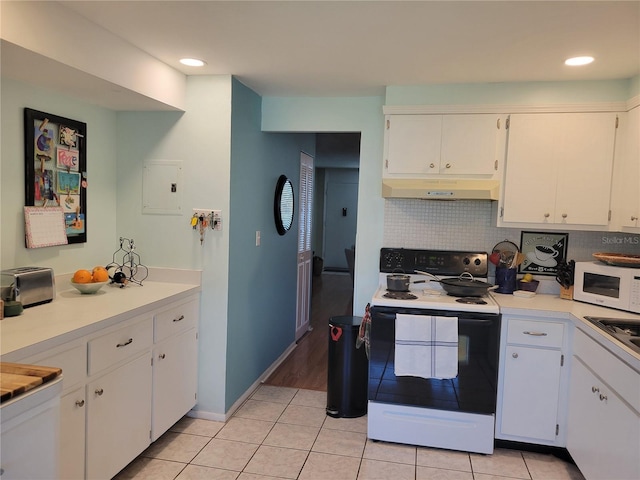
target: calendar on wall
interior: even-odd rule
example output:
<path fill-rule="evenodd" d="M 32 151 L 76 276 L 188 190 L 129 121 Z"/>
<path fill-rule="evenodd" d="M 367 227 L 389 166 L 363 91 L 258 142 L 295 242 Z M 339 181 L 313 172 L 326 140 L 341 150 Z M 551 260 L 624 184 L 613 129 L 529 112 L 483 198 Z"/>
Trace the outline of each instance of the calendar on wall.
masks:
<path fill-rule="evenodd" d="M 31 109 L 26 107 L 24 111 L 25 131 L 25 207 L 38 207 L 38 209 L 25 210 L 25 240 L 28 248 L 33 248 L 70 243 L 85 243 L 87 236 L 87 184 L 86 157 L 86 123 Z M 34 234 L 32 221 L 36 222 L 40 240 L 47 238 L 44 224 L 49 225 L 51 240 L 62 243 L 34 242 L 29 237 L 29 227 Z M 61 242 L 58 222 L 50 222 L 54 215 L 54 209 L 58 218 L 62 214 L 65 242 Z"/>
<path fill-rule="evenodd" d="M 59 245 L 63 245 L 68 243 L 63 210 L 59 207 L 34 207 L 24 206 L 25 220 L 25 236 L 27 248 L 38 248 Z"/>

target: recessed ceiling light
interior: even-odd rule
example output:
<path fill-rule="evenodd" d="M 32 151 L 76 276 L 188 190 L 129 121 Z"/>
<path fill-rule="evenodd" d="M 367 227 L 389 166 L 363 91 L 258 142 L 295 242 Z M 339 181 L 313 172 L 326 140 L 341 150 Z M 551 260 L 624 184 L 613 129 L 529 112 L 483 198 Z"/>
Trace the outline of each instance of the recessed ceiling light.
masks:
<path fill-rule="evenodd" d="M 566 60 L 565 59 L 565 64 L 569 66 L 580 66 L 589 64 L 593 62 L 594 58 L 590 56 L 580 56 L 578 57 L 573 57 Z"/>
<path fill-rule="evenodd" d="M 181 63 L 188 66 L 199 67 L 204 66 L 206 62 L 203 61 L 198 59 L 188 58 L 182 58 L 184 59 L 180 59 L 180 63 Z"/>

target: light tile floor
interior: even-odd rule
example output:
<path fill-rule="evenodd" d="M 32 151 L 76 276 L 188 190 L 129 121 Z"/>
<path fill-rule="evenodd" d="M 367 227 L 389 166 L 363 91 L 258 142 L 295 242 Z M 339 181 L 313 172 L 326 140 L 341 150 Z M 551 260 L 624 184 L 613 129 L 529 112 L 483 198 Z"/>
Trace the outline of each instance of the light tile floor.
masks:
<path fill-rule="evenodd" d="M 371 441 L 366 438 L 366 416 L 354 419 L 334 418 L 325 415 L 326 393 L 299 389 L 261 385 L 226 423 L 184 417 L 120 473 L 115 479 L 192 480 L 206 479 L 223 480 L 299 479 L 304 480 L 505 480 L 511 479 L 585 480 L 576 467 L 552 455 L 497 448 L 492 456 Z"/>

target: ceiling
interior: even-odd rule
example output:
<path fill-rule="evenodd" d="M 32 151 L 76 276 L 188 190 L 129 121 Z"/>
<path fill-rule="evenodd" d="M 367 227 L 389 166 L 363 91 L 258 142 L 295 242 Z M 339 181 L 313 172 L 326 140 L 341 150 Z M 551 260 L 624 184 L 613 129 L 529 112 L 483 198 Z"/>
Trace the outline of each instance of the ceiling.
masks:
<path fill-rule="evenodd" d="M 384 94 L 384 86 L 454 83 L 627 79 L 640 73 L 640 1 L 515 1 L 508 1 L 86 1 L 64 1 L 60 3 L 185 74 L 232 74 L 262 96 L 351 96 Z M 591 66 L 571 69 L 563 64 L 565 57 L 589 54 L 597 59 Z M 208 63 L 204 68 L 183 67 L 177 60 L 186 56 L 201 58 Z"/>
<path fill-rule="evenodd" d="M 357 96 L 384 95 L 385 87 L 434 84 L 627 79 L 640 74 L 640 1 L 452 1 L 188 1 L 94 1 L 66 0 L 59 3 L 186 75 L 231 74 L 262 96 Z M 40 79 L 47 86 L 69 91 L 115 109 L 162 109 L 157 102 L 16 46 L 2 42 L 2 74 L 34 83 L 33 68 L 47 67 L 49 75 Z M 597 60 L 589 66 L 572 68 L 563 65 L 564 58 L 576 55 L 592 55 Z M 184 56 L 201 58 L 208 63 L 204 68 L 185 67 L 177 61 Z"/>

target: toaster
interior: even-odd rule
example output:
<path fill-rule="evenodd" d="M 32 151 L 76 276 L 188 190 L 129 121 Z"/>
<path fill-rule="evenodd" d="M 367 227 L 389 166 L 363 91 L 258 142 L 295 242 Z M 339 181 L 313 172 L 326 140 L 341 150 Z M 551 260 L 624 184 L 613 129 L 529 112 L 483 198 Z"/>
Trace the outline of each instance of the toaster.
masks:
<path fill-rule="evenodd" d="M 53 269 L 45 267 L 20 267 L 0 271 L 0 295 L 3 300 L 8 301 L 18 301 L 22 303 L 23 307 L 27 307 L 49 302 L 53 300 L 55 296 L 55 281 Z"/>

